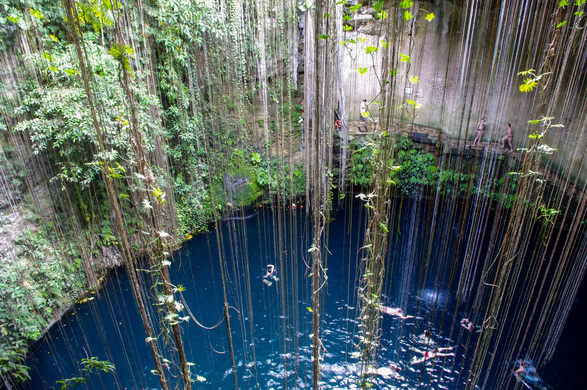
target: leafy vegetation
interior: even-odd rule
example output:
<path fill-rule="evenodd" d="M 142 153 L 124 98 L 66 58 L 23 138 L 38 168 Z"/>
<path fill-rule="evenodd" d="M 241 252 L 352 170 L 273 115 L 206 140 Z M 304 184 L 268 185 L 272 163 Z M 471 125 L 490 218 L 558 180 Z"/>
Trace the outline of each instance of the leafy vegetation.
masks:
<path fill-rule="evenodd" d="M 93 373 L 97 373 L 101 372 L 106 373 L 112 373 L 115 369 L 115 365 L 108 361 L 101 361 L 94 357 L 88 358 L 83 358 L 80 363 L 82 376 L 81 376 L 59 380 L 55 383 L 61 384 L 61 390 L 73 389 L 77 388 L 81 384 L 86 384 L 89 376 Z"/>
<path fill-rule="evenodd" d="M 85 290 L 86 283 L 80 257 L 73 261 L 68 260 L 76 254 L 73 249 L 61 245 L 57 246 L 48 239 L 51 229 L 23 231 L 16 237 L 17 251 L 14 257 L 4 259 L 0 264 L 0 337 L 0 375 L 6 377 L 9 373 L 14 378 L 21 381 L 28 378 L 28 367 L 23 364 L 26 354 L 28 342 L 38 339 L 42 331 L 55 317 L 59 309 L 70 303 Z"/>

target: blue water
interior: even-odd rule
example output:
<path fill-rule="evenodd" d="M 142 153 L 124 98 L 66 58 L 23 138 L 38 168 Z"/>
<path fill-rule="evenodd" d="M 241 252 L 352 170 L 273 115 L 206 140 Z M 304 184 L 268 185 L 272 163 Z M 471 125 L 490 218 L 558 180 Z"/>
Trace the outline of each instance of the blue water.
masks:
<path fill-rule="evenodd" d="M 264 207 L 252 218 L 222 222 L 220 235 L 225 259 L 225 272 L 239 384 L 242 389 L 275 389 L 288 387 L 293 388 L 312 388 L 310 288 L 307 221 L 303 210 L 298 207 L 283 214 L 283 256 L 279 259 L 277 213 Z M 457 325 L 464 315 L 476 320 L 474 313 L 466 313 L 456 306 L 450 287 L 456 283 L 448 272 L 442 273 L 442 258 L 460 258 L 464 249 L 456 243 L 461 233 L 458 223 L 450 230 L 442 220 L 438 232 L 431 239 L 428 231 L 427 206 L 418 207 L 412 202 L 403 205 L 388 260 L 387 281 L 384 299 L 389 306 L 401 306 L 417 318 L 403 320 L 383 315 L 379 366 L 384 367 L 393 362 L 401 368 L 402 379 L 373 377 L 374 388 L 385 389 L 404 388 L 463 389 L 469 372 L 460 367 L 469 366 L 477 335 L 466 331 Z M 82 358 L 93 356 L 116 364 L 115 374 L 92 374 L 87 385 L 89 389 L 158 389 L 159 379 L 150 372 L 154 367 L 124 269 L 119 269 L 106 278 L 103 286 L 93 300 L 77 305 L 35 345 L 28 363 L 31 367 L 31 381 L 21 387 L 27 389 L 57 389 L 56 380 L 79 375 L 79 363 Z M 337 214 L 328 229 L 327 285 L 324 290 L 323 345 L 323 389 L 354 389 L 358 383 L 356 348 L 358 341 L 355 270 L 358 262 L 357 250 L 363 238 L 364 211 L 356 202 Z M 223 301 L 216 235 L 212 233 L 191 239 L 174 255 L 171 270 L 172 281 L 185 287 L 184 298 L 193 315 L 202 325 L 213 326 L 223 317 Z M 191 371 L 205 381 L 193 383 L 196 389 L 234 389 L 225 323 L 212 330 L 203 329 L 191 320 L 183 326 L 183 338 L 188 360 L 195 363 Z M 453 347 L 456 356 L 436 359 L 434 364 L 410 365 L 410 359 L 420 356 L 410 348 L 425 349 L 424 329 L 432 329 L 432 342 L 441 347 Z M 277 264 L 279 281 L 268 287 L 262 281 L 265 265 Z M 427 253 L 421 241 L 429 238 L 433 248 L 447 247 L 448 256 L 443 257 L 440 249 Z M 413 260 L 430 255 L 430 261 L 425 275 L 423 265 Z M 178 384 L 179 374 L 172 366 L 172 384 Z M 585 388 L 575 383 L 564 388 Z M 469 223 L 464 218 L 459 224 Z M 486 388 L 492 388 L 490 379 Z"/>

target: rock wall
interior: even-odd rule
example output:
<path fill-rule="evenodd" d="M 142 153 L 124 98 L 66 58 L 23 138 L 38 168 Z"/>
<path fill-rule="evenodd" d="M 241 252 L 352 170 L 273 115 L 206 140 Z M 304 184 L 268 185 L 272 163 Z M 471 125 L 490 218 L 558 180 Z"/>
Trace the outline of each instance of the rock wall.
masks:
<path fill-rule="evenodd" d="M 572 81 L 577 75 L 569 71 L 576 68 L 586 76 L 586 69 L 580 67 L 581 54 L 575 59 L 565 52 L 554 58 L 549 87 L 557 94 L 549 94 L 538 87 L 530 93 L 523 93 L 518 89 L 524 78 L 517 73 L 530 68 L 539 68 L 553 42 L 557 43 L 557 50 L 567 50 L 566 46 L 580 42 L 580 36 L 552 36 L 554 16 L 532 4 L 523 9 L 498 3 L 473 4 L 469 2 L 437 0 L 433 2 L 416 1 L 410 12 L 417 17 L 409 21 L 403 20 L 401 12 L 387 16 L 396 20 L 381 21 L 373 8 L 361 7 L 346 24 L 353 30 L 345 32 L 346 44 L 339 45 L 343 55 L 343 80 L 347 113 L 350 121 L 358 120 L 360 103 L 363 98 L 369 100 L 371 114 L 377 118 L 382 83 L 392 75 L 383 74 L 384 42 L 395 42 L 397 57 L 401 53 L 410 57 L 410 62 L 402 62 L 395 58 L 397 73 L 393 78 L 395 100 L 392 104 L 397 119 L 440 130 L 450 138 L 474 139 L 476 122 L 483 116 L 488 116 L 488 125 L 484 137 L 485 141 L 499 142 L 509 122 L 513 127 L 514 147 L 526 147 L 529 143 L 528 135 L 537 130 L 527 122 L 542 116 L 553 116 L 554 122 L 565 124 L 564 128 L 549 129 L 545 142 L 559 150 L 548 159 L 560 167 L 570 165 L 574 174 L 587 178 L 576 150 L 586 150 L 587 138 L 584 133 L 585 118 L 575 113 L 585 107 L 585 88 Z M 397 108 L 409 100 L 416 101 L 419 107 L 412 118 L 404 108 Z M 424 19 L 431 11 L 436 16 L 430 21 Z M 418 83 L 411 82 L 410 77 L 418 77 Z M 370 47 L 378 48 L 376 52 L 368 53 Z"/>

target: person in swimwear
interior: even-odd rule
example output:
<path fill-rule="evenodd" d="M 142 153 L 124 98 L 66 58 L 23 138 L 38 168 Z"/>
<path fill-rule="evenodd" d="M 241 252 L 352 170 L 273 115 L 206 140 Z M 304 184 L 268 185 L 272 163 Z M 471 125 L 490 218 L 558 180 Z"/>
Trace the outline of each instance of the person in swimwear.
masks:
<path fill-rule="evenodd" d="M 460 322 L 460 325 L 469 331 L 473 331 L 475 328 L 475 327 L 471 320 L 467 318 L 463 318 Z"/>
<path fill-rule="evenodd" d="M 514 374 L 518 382 L 522 382 L 526 387 L 531 388 L 536 388 L 542 390 L 549 389 L 549 386 L 545 384 L 541 377 L 539 376 L 535 367 L 530 359 L 521 359 L 516 361 L 517 368 L 514 370 Z"/>
<path fill-rule="evenodd" d="M 472 146 L 476 146 L 477 144 L 481 142 L 481 139 L 486 129 L 487 121 L 487 117 L 483 116 L 481 119 L 477 124 L 476 129 L 477 134 L 475 138 Z"/>
<path fill-rule="evenodd" d="M 414 316 L 406 315 L 403 310 L 404 309 L 398 308 L 394 308 L 386 306 L 379 306 L 378 308 L 382 313 L 397 317 L 403 320 L 411 318 L 414 318 Z"/>
<path fill-rule="evenodd" d="M 405 377 L 401 376 L 399 372 L 401 371 L 401 367 L 394 363 L 390 363 L 389 367 L 383 367 L 377 368 L 373 366 L 369 366 L 367 370 L 367 374 L 379 375 L 386 379 L 396 379 L 400 381 L 405 381 Z"/>
<path fill-rule="evenodd" d="M 263 277 L 263 282 L 269 286 L 273 285 L 271 279 L 277 282 L 279 279 L 276 274 L 276 269 L 274 265 L 270 264 L 267 267 L 266 273 Z"/>
<path fill-rule="evenodd" d="M 440 348 L 435 348 L 431 351 L 425 350 L 427 351 L 422 351 L 416 348 L 412 347 L 409 349 L 424 355 L 420 358 L 414 357 L 410 363 L 412 365 L 424 363 L 435 358 L 440 357 L 455 356 L 455 352 L 444 352 L 447 351 L 452 351 L 453 349 L 452 347 Z"/>
<path fill-rule="evenodd" d="M 512 152 L 514 151 L 512 145 L 513 136 L 511 126 L 512 125 L 508 123 L 505 134 L 500 141 L 500 147 L 505 148 L 505 145 L 506 141 L 509 146 L 510 151 Z"/>

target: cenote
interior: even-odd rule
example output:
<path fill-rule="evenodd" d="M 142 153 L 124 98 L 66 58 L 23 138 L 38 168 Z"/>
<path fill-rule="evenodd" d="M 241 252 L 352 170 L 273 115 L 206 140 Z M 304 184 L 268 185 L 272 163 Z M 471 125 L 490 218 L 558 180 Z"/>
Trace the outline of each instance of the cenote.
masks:
<path fill-rule="evenodd" d="M 586 389 L 584 331 L 587 260 L 587 0 L 317 0 L 1 0 L 0 5 L 0 388 L 15 389 L 396 389 Z"/>
<path fill-rule="evenodd" d="M 443 221 L 431 232 L 428 217 L 434 207 L 434 200 L 396 199 L 397 219 L 391 226 L 388 279 L 382 295 L 382 304 L 401 307 L 414 318 L 402 319 L 382 314 L 379 366 L 398 364 L 403 379 L 372 377 L 373 388 L 416 388 L 449 389 L 464 388 L 469 374 L 469 365 L 481 330 L 470 332 L 458 325 L 461 318 L 469 318 L 476 323 L 482 322 L 482 308 L 473 313 L 471 298 L 457 299 L 458 281 L 453 273 L 442 271 L 447 262 L 460 274 L 469 238 L 484 231 L 467 231 L 471 217 L 466 215 L 464 203 L 459 204 L 449 230 Z M 311 276 L 308 264 L 308 215 L 299 203 L 283 212 L 284 237 L 292 238 L 283 248 L 288 255 L 279 260 L 277 245 L 277 213 L 268 206 L 247 214 L 230 217 L 219 225 L 229 284 L 230 314 L 239 385 L 243 388 L 277 389 L 286 387 L 297 388 L 311 388 L 311 301 L 306 279 Z M 31 380 L 19 389 L 59 388 L 55 381 L 80 375 L 78 363 L 86 356 L 96 356 L 116 364 L 115 374 L 95 374 L 86 385 L 90 388 L 155 389 L 160 387 L 156 376 L 151 373 L 152 361 L 145 344 L 139 317 L 134 309 L 126 273 L 119 269 L 110 274 L 101 289 L 87 302 L 75 305 L 34 347 L 27 363 L 32 367 Z M 322 363 L 322 389 L 359 389 L 360 361 L 358 356 L 360 332 L 357 307 L 357 249 L 363 245 L 363 234 L 367 215 L 363 203 L 354 200 L 339 210 L 328 227 L 326 273 L 322 342 L 325 350 Z M 233 385 L 225 325 L 221 322 L 223 305 L 216 235 L 209 233 L 189 240 L 172 258 L 171 277 L 185 288 L 181 298 L 192 317 L 183 328 L 187 357 L 195 364 L 192 371 L 199 377 L 196 388 L 230 389 Z M 545 367 L 543 375 L 554 388 L 579 389 L 584 385 L 580 350 L 563 346 L 557 351 L 555 363 Z M 440 358 L 430 365 L 410 365 L 417 353 L 409 348 L 426 349 L 425 329 L 432 331 L 431 346 L 454 347 L 455 356 Z M 267 286 L 262 279 L 267 264 L 277 264 L 279 280 Z M 509 377 L 504 388 L 513 388 L 515 380 L 505 356 L 498 356 L 499 373 L 505 366 Z M 584 344 L 585 338 L 572 337 L 582 329 L 579 324 L 572 324 L 562 336 Z M 424 279 L 424 262 L 413 262 L 413 258 L 425 258 L 430 247 L 428 276 Z M 578 323 L 585 318 L 577 307 L 570 315 Z M 492 213 L 484 229 L 490 230 L 496 222 Z M 494 388 L 494 379 L 490 376 L 482 387 Z M 475 286 L 482 276 L 472 275 Z M 487 250 L 487 236 L 482 245 Z"/>

